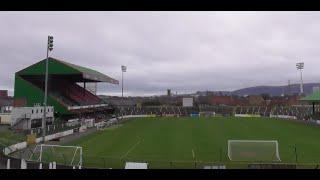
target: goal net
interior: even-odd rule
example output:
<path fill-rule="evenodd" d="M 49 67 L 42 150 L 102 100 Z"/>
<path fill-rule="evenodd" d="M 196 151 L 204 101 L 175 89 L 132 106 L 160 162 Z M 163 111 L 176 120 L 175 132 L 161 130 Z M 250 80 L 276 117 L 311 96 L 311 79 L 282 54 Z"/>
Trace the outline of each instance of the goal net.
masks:
<path fill-rule="evenodd" d="M 213 111 L 201 111 L 200 113 L 199 111 L 200 117 L 211 117 L 215 116 L 215 112 Z"/>
<path fill-rule="evenodd" d="M 228 140 L 228 156 L 231 161 L 245 161 L 264 162 L 281 161 L 280 159 L 278 145 L 278 141 L 274 140 Z"/>
<path fill-rule="evenodd" d="M 31 161 L 44 162 L 46 163 L 55 162 L 58 164 L 60 164 L 68 166 L 72 166 L 81 167 L 82 165 L 82 147 L 78 146 L 66 146 L 58 145 L 40 144 L 35 147 L 29 159 Z"/>

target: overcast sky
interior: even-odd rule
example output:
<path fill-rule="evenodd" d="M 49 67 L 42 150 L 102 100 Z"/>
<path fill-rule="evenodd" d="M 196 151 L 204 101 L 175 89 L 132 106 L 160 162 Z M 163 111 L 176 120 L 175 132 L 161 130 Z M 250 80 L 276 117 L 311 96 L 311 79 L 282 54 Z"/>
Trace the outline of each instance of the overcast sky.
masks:
<path fill-rule="evenodd" d="M 14 84 L 14 73 L 46 57 L 46 41 L 49 34 L 54 36 L 54 49 L 50 56 L 83 66 L 90 67 L 121 81 L 121 65 L 127 65 L 127 71 L 124 75 L 125 95 L 141 95 L 164 94 L 169 87 L 174 92 L 182 93 L 200 90 L 234 90 L 245 87 L 261 85 L 286 85 L 290 79 L 293 84 L 299 81 L 299 73 L 295 68 L 295 63 L 299 61 L 305 61 L 304 82 L 319 82 L 320 48 L 320 12 L 0 12 L 0 89 L 9 89 L 12 95 Z M 121 85 L 114 85 L 103 83 L 99 86 L 100 94 L 121 95 Z"/>

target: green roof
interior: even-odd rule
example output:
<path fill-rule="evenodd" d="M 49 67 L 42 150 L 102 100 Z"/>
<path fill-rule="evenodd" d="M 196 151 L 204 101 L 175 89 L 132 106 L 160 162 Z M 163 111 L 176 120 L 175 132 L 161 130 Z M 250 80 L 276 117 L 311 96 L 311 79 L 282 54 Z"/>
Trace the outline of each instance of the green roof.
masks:
<path fill-rule="evenodd" d="M 63 61 L 55 59 L 58 61 L 66 65 L 71 67 L 72 68 L 77 70 L 83 74 L 83 78 L 97 81 L 108 82 L 114 84 L 119 84 L 119 81 L 112 78 L 95 70 L 80 66 Z"/>
<path fill-rule="evenodd" d="M 315 91 L 317 92 L 313 92 L 312 94 L 300 99 L 300 100 L 305 101 L 320 101 L 320 91 Z"/>
<path fill-rule="evenodd" d="M 119 84 L 119 81 L 112 78 L 104 74 L 94 70 L 84 67 L 77 65 L 72 64 L 67 62 L 50 57 L 49 58 L 49 74 L 52 75 L 80 75 L 85 80 L 93 81 L 98 82 L 106 82 L 114 84 Z M 17 73 L 17 74 L 22 75 L 44 75 L 45 73 L 45 60 L 47 59 L 45 59 L 28 67 L 18 72 Z"/>

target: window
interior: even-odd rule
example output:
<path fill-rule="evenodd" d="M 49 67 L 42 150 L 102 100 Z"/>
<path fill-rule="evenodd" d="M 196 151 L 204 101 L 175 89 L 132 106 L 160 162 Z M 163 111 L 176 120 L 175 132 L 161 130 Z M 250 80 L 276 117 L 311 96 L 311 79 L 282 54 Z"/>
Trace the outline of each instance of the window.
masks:
<path fill-rule="evenodd" d="M 38 113 L 38 109 L 37 108 L 36 113 Z"/>
<path fill-rule="evenodd" d="M 32 110 L 32 115 L 34 112 L 32 108 Z"/>
<path fill-rule="evenodd" d="M 42 114 L 42 109 L 40 111 Z"/>
<path fill-rule="evenodd" d="M 47 112 L 49 112 L 49 108 L 48 107 Z"/>

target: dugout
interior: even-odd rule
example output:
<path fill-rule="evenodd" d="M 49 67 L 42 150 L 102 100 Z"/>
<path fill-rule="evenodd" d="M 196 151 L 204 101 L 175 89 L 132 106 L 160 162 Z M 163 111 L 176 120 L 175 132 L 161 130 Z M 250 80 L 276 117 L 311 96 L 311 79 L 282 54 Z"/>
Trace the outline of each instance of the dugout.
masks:
<path fill-rule="evenodd" d="M 315 115 L 315 104 L 319 104 L 320 100 L 320 90 L 318 91 L 316 91 L 312 93 L 312 94 L 300 99 L 300 101 L 303 101 L 308 102 L 312 104 L 312 114 Z"/>

